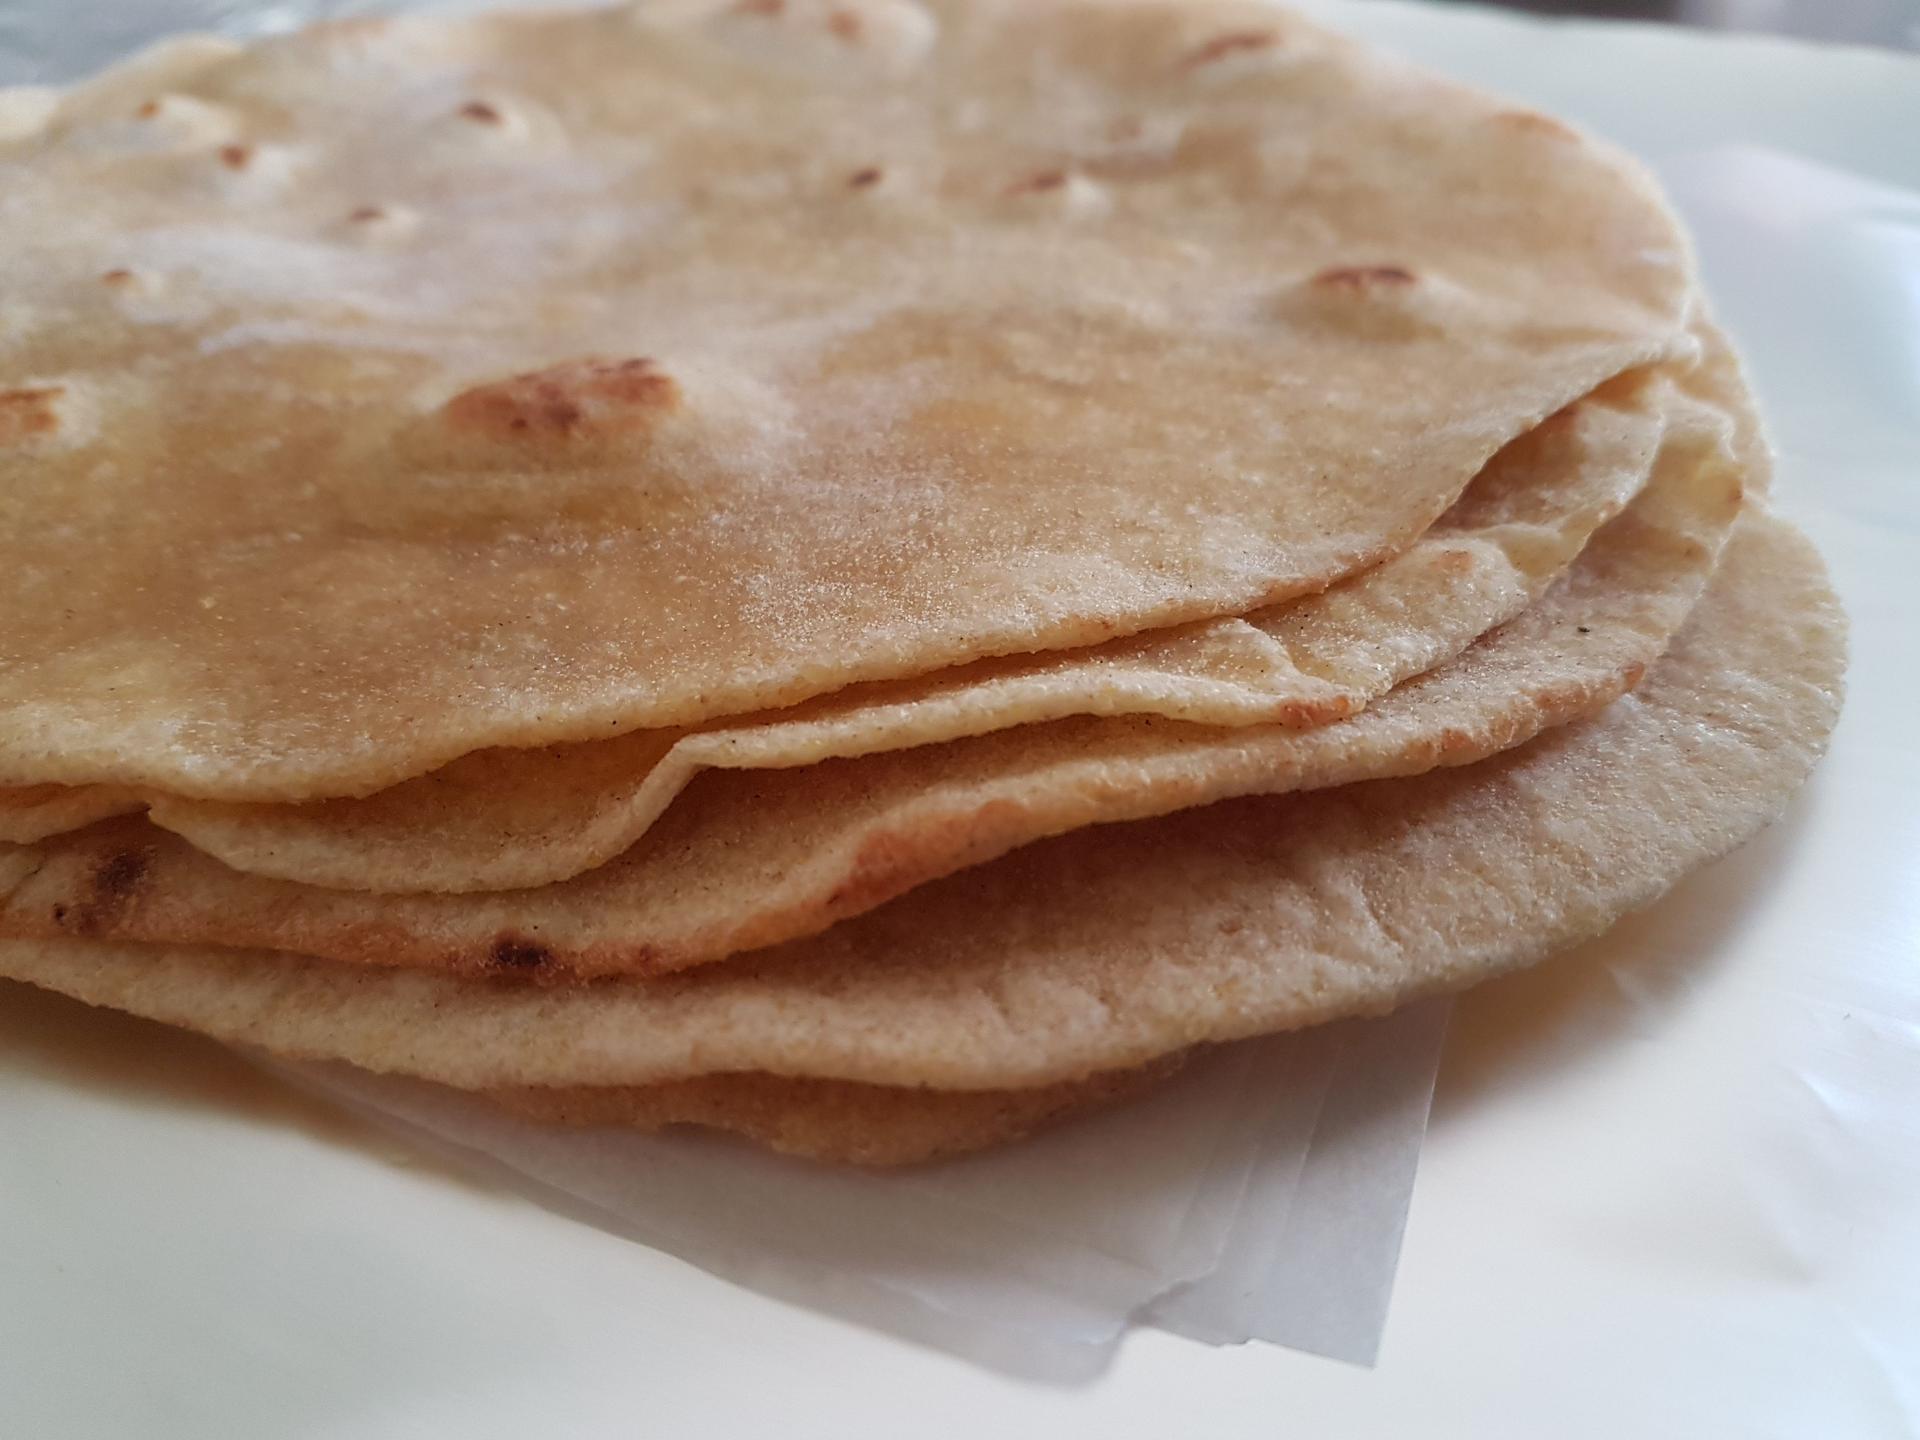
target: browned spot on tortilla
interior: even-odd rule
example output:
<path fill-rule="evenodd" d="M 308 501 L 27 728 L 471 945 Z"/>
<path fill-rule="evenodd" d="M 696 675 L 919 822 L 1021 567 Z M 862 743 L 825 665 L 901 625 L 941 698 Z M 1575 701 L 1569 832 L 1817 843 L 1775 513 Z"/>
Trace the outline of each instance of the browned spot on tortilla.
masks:
<path fill-rule="evenodd" d="M 51 911 L 54 924 L 64 930 L 84 935 L 96 935 L 114 928 L 151 869 L 154 853 L 150 846 L 110 849 L 94 862 L 87 876 L 84 893 L 68 895 L 64 901 L 53 905 Z"/>
<path fill-rule="evenodd" d="M 51 434 L 58 430 L 60 421 L 56 406 L 66 387 L 58 385 L 0 390 L 0 443 L 16 442 L 35 436 Z"/>
<path fill-rule="evenodd" d="M 826 897 L 821 912 L 835 919 L 864 912 L 921 884 L 1003 852 L 1009 834 L 1020 834 L 1026 808 L 1013 801 L 997 799 L 973 809 L 952 814 L 938 822 L 912 832 L 883 832 L 868 836 L 857 849 L 843 877 Z"/>
<path fill-rule="evenodd" d="M 153 856 L 150 849 L 115 851 L 95 868 L 91 880 L 95 897 L 104 901 L 122 902 L 133 893 L 150 868 Z"/>
<path fill-rule="evenodd" d="M 370 223 L 384 218 L 386 212 L 381 207 L 373 205 L 363 205 L 351 211 L 347 217 L 349 221 L 356 223 Z"/>
<path fill-rule="evenodd" d="M 837 37 L 850 43 L 858 40 L 863 30 L 863 23 L 858 15 L 846 10 L 835 10 L 828 16 L 827 29 Z"/>
<path fill-rule="evenodd" d="M 245 169 L 251 162 L 254 154 L 253 147 L 241 144 L 231 144 L 221 147 L 218 153 L 221 162 L 229 168 L 237 171 Z"/>
<path fill-rule="evenodd" d="M 1413 273 L 1399 266 L 1377 265 L 1354 267 L 1336 267 L 1325 270 L 1313 277 L 1312 283 L 1319 287 L 1357 292 L 1378 288 L 1395 288 L 1415 283 L 1416 278 Z"/>
<path fill-rule="evenodd" d="M 474 100 L 463 104 L 458 112 L 461 117 L 479 123 L 491 125 L 499 125 L 503 123 L 503 116 L 496 107 L 484 101 Z"/>
<path fill-rule="evenodd" d="M 1279 34 L 1271 31 L 1248 30 L 1228 33 L 1218 36 L 1202 45 L 1188 55 L 1183 64 L 1190 67 L 1211 63 L 1234 53 L 1258 51 L 1276 47 L 1280 42 Z"/>
<path fill-rule="evenodd" d="M 130 283 L 134 278 L 131 270 L 117 267 L 103 272 L 99 278 L 103 283 L 114 286 L 123 286 Z"/>
<path fill-rule="evenodd" d="M 848 184 L 854 188 L 866 188 L 878 183 L 883 177 L 883 173 L 879 168 L 868 167 L 855 172 L 849 179 Z"/>
<path fill-rule="evenodd" d="M 549 947 L 522 936 L 504 933 L 495 940 L 488 953 L 490 962 L 496 966 L 518 970 L 534 970 L 549 965 L 553 959 L 553 953 Z"/>
<path fill-rule="evenodd" d="M 1068 177 L 1064 170 L 1053 169 L 1039 172 L 1011 186 L 1008 193 L 1013 194 L 1021 194 L 1047 192 L 1059 189 L 1066 185 Z"/>
<path fill-rule="evenodd" d="M 589 357 L 473 387 L 451 398 L 442 410 L 447 423 L 456 429 L 497 439 L 561 439 L 643 434 L 680 403 L 680 386 L 647 358 L 617 360 Z"/>
<path fill-rule="evenodd" d="M 735 13 L 763 17 L 776 17 L 784 13 L 786 0 L 739 0 L 733 8 Z"/>
<path fill-rule="evenodd" d="M 158 99 L 149 99 L 140 105 L 134 112 L 136 117 L 142 119 L 153 119 L 159 115 L 161 107 Z"/>

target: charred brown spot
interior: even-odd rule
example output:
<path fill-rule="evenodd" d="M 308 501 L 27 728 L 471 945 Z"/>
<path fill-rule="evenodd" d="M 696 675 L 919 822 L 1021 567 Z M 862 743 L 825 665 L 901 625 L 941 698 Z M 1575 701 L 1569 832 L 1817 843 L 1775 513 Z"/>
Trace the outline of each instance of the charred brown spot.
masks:
<path fill-rule="evenodd" d="M 151 868 L 152 852 L 144 850 L 125 850 L 111 854 L 95 868 L 91 878 L 93 893 L 98 900 L 109 902 L 118 902 L 130 897 Z"/>
<path fill-rule="evenodd" d="M 1314 277 L 1312 284 L 1323 288 L 1360 292 L 1376 288 L 1394 288 L 1414 284 L 1416 276 L 1402 267 L 1381 265 L 1360 267 L 1337 267 L 1323 271 Z"/>
<path fill-rule="evenodd" d="M 1021 181 L 1010 187 L 1009 194 L 1043 193 L 1060 189 L 1067 185 L 1068 175 L 1064 170 L 1055 169 L 1040 172 Z"/>
<path fill-rule="evenodd" d="M 486 102 L 475 100 L 463 104 L 458 112 L 461 117 L 480 124 L 499 125 L 503 123 L 504 117 L 496 107 Z"/>
<path fill-rule="evenodd" d="M 858 15 L 846 10 L 835 10 L 828 16 L 827 29 L 839 39 L 852 43 L 860 38 L 863 28 L 862 20 Z"/>
<path fill-rule="evenodd" d="M 134 113 L 137 118 L 147 120 L 157 117 L 161 109 L 160 101 L 154 99 L 149 99 L 140 105 Z"/>
<path fill-rule="evenodd" d="M 1220 35 L 1202 45 L 1188 55 L 1185 64 L 1190 67 L 1212 63 L 1233 54 L 1259 51 L 1276 47 L 1280 42 L 1279 34 L 1271 31 L 1239 31 Z"/>
<path fill-rule="evenodd" d="M 1591 633 L 1591 627 L 1583 625 L 1576 626 L 1577 633 L 1584 635 Z"/>
<path fill-rule="evenodd" d="M 53 906 L 52 915 L 56 924 L 83 935 L 93 935 L 112 928 L 133 898 L 151 869 L 154 852 L 144 848 L 116 849 L 100 857 L 89 872 L 83 893 L 69 895 L 66 901 Z"/>
<path fill-rule="evenodd" d="M 65 387 L 54 385 L 0 391 L 0 443 L 14 442 L 40 435 L 52 434 L 58 430 L 60 422 L 56 407 Z"/>
<path fill-rule="evenodd" d="M 468 389 L 447 402 L 443 412 L 448 422 L 458 428 L 493 437 L 563 438 L 643 433 L 679 404 L 680 386 L 647 358 L 616 360 L 589 357 Z"/>
<path fill-rule="evenodd" d="M 100 279 L 103 283 L 114 286 L 123 286 L 130 283 L 134 278 L 131 270 L 124 268 L 113 268 L 102 273 Z"/>
<path fill-rule="evenodd" d="M 866 188 L 877 184 L 883 177 L 883 173 L 879 168 L 869 167 L 855 172 L 849 179 L 848 184 L 854 188 Z"/>
<path fill-rule="evenodd" d="M 512 935 L 503 935 L 496 940 L 489 951 L 489 961 L 499 967 L 520 970 L 536 969 L 549 965 L 554 957 L 550 948 L 526 938 Z"/>
<path fill-rule="evenodd" d="M 218 152 L 221 162 L 229 168 L 237 171 L 247 168 L 253 159 L 254 152 L 253 147 L 241 144 L 231 144 L 222 147 Z"/>
<path fill-rule="evenodd" d="M 384 209 L 378 206 L 370 205 L 364 205 L 356 208 L 349 213 L 348 220 L 354 223 L 371 223 L 384 218 L 386 213 Z"/>

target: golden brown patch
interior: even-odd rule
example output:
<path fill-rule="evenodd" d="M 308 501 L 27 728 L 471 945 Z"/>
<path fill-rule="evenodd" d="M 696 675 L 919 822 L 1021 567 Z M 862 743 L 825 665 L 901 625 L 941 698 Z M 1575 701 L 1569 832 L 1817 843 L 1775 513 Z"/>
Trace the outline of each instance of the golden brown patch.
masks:
<path fill-rule="evenodd" d="M 18 388 L 0 391 L 0 443 L 18 442 L 32 437 L 56 433 L 60 424 L 57 403 L 66 390 L 62 385 Z"/>
<path fill-rule="evenodd" d="M 160 112 L 160 102 L 156 99 L 149 99 L 140 105 L 134 112 L 136 118 L 146 120 L 156 118 Z"/>
<path fill-rule="evenodd" d="M 1312 283 L 1318 287 L 1356 292 L 1362 292 L 1379 288 L 1394 288 L 1415 283 L 1415 275 L 1402 267 L 1381 265 L 1358 267 L 1338 267 L 1325 270 L 1314 276 Z"/>
<path fill-rule="evenodd" d="M 1264 50 L 1276 47 L 1280 42 L 1279 34 L 1271 31 L 1239 31 L 1220 35 L 1202 45 L 1190 53 L 1183 62 L 1188 68 L 1215 62 L 1231 54 Z"/>
<path fill-rule="evenodd" d="M 448 423 L 458 429 L 498 439 L 537 438 L 577 438 L 645 433 L 680 402 L 680 387 L 648 358 L 614 360 L 591 356 L 470 388 L 449 400 L 442 411 Z"/>
<path fill-rule="evenodd" d="M 857 42 L 863 30 L 863 23 L 858 15 L 846 10 L 835 10 L 828 16 L 827 29 L 838 38 L 849 43 Z"/>
<path fill-rule="evenodd" d="M 99 277 L 102 283 L 117 287 L 122 287 L 131 283 L 134 277 L 130 269 L 122 268 L 115 268 L 104 272 Z"/>
<path fill-rule="evenodd" d="M 484 101 L 474 100 L 463 104 L 457 112 L 461 117 L 477 123 L 497 126 L 503 123 L 504 117 L 496 107 Z"/>
<path fill-rule="evenodd" d="M 883 172 L 877 167 L 867 167 L 856 172 L 849 178 L 848 185 L 853 188 L 866 188 L 876 184 L 883 178 Z"/>
<path fill-rule="evenodd" d="M 881 831 L 868 835 L 859 846 L 844 875 L 828 895 L 822 910 L 836 919 L 868 910 L 931 880 L 950 873 L 998 851 L 1001 834 L 1019 831 L 1027 811 L 1021 804 L 1005 799 L 993 799 L 969 809 L 960 809 L 931 823 L 919 831 Z"/>
<path fill-rule="evenodd" d="M 221 147 L 218 153 L 222 163 L 229 168 L 237 171 L 246 169 L 251 163 L 254 153 L 253 147 L 242 144 L 231 144 Z"/>
<path fill-rule="evenodd" d="M 350 212 L 347 218 L 352 223 L 372 223 L 384 218 L 386 213 L 383 208 L 375 205 L 363 205 Z"/>

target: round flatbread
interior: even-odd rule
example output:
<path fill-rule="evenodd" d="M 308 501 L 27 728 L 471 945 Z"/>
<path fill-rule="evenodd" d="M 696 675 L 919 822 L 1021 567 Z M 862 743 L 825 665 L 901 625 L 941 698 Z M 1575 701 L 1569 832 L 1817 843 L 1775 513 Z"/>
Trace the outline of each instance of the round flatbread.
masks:
<path fill-rule="evenodd" d="M 898 1166 L 954 1156 L 1017 1140 L 1088 1111 L 1114 1104 L 1149 1089 L 1177 1070 L 1186 1056 L 1174 1055 L 1146 1065 L 1053 1085 L 1011 1090 L 944 1090 L 874 1086 L 851 1082 L 736 1073 L 632 1087 L 532 1087 L 491 1091 L 487 1098 L 524 1117 L 549 1124 L 634 1128 L 648 1131 L 682 1125 L 735 1133 L 782 1153 L 865 1166 Z"/>
<path fill-rule="evenodd" d="M 701 723 L 994 656 L 1069 647 L 1280 602 L 1400 551 L 1437 518 L 1500 446 L 1617 373 L 1687 350 L 1688 247 L 1651 184 L 1631 163 L 1559 125 L 1370 54 L 1266 5 L 737 0 L 446 21 L 346 21 L 248 47 L 174 46 L 74 90 L 0 145 L 0 259 L 9 281 L 0 345 L 0 609 L 34 618 L 0 641 L 0 785 L 133 783 L 188 797 L 259 801 L 370 793 L 484 746 L 530 746 Z"/>

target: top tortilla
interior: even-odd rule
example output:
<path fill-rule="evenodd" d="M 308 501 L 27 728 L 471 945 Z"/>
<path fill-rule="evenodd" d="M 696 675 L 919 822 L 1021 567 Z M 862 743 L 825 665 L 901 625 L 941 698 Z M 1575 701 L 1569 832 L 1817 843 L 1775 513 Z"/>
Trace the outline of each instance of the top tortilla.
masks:
<path fill-rule="evenodd" d="M 443 22 L 349 22 L 239 50 L 208 43 L 171 46 L 75 90 L 0 145 L 0 257 L 9 279 L 0 344 L 0 606 L 20 618 L 0 644 L 0 785 L 130 783 L 196 798 L 281 801 L 372 792 L 482 746 L 527 746 L 712 721 L 871 681 L 1249 610 L 1318 588 L 1406 547 L 1504 443 L 1619 372 L 1686 349 L 1687 246 L 1650 185 L 1629 163 L 1561 126 L 1368 54 L 1268 6 L 749 1 Z"/>

